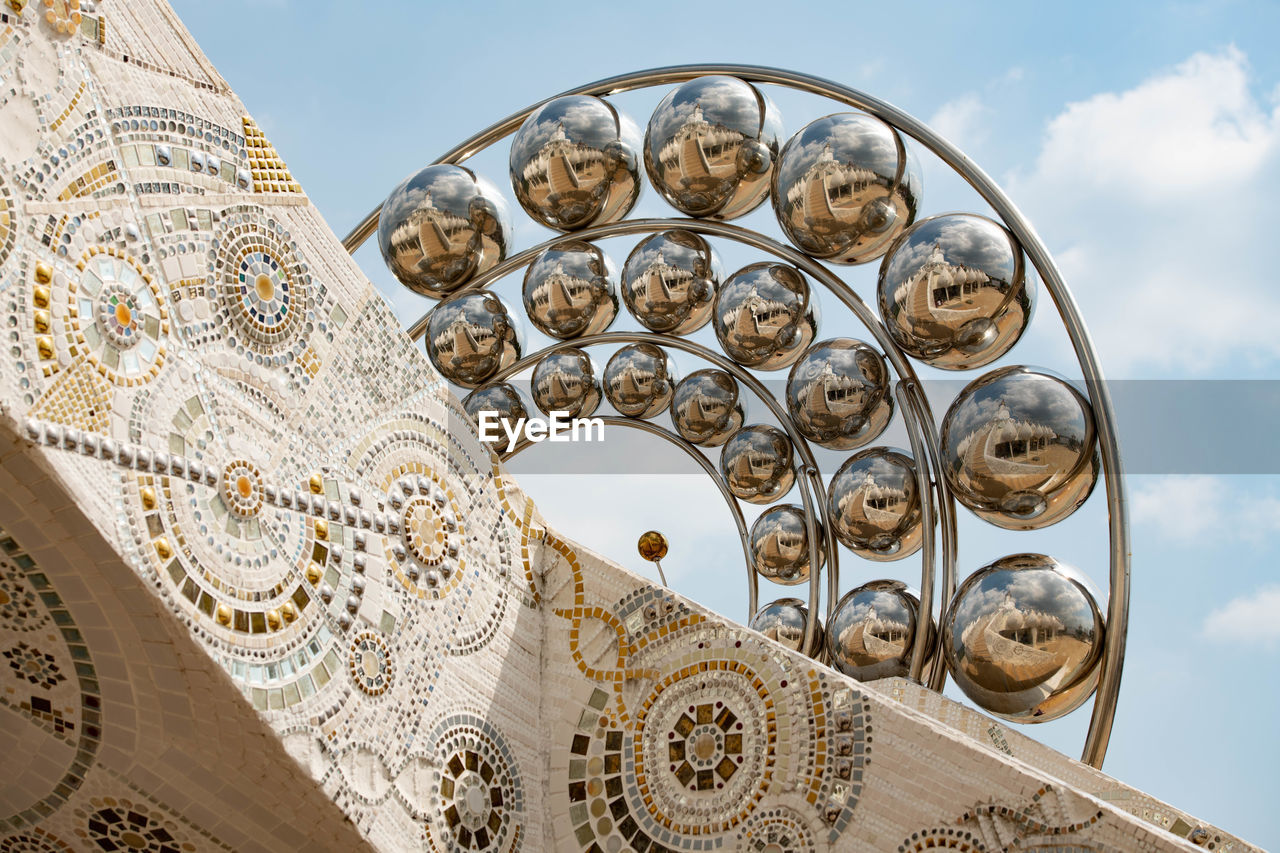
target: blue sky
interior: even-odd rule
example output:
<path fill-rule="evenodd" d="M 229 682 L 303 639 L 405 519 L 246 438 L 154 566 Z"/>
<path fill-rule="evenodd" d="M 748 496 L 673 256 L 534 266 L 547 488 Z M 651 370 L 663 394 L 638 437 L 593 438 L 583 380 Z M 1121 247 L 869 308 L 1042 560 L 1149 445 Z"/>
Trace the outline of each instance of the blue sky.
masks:
<path fill-rule="evenodd" d="M 253 114 L 335 231 L 341 236 L 405 177 L 479 129 L 533 102 L 594 79 L 643 68 L 691 62 L 735 62 L 779 66 L 826 77 L 874 94 L 926 121 L 956 143 L 1004 186 L 1053 251 L 1081 305 L 1112 379 L 1280 379 L 1280 338 L 1269 321 L 1280 314 L 1272 224 L 1280 220 L 1279 4 L 1258 2 L 1014 4 L 727 4 L 651 2 L 642 5 L 266 2 L 174 0 L 178 13 Z M 1169 461 L 1130 478 L 1134 559 L 1133 617 L 1120 709 L 1106 771 L 1265 847 L 1280 846 L 1278 742 L 1273 722 L 1280 657 L 1280 466 L 1254 476 L 1227 476 L 1210 465 L 1186 472 Z M 745 591 L 735 537 L 717 491 L 700 475 L 549 474 L 563 445 L 546 445 L 513 466 L 554 526 L 638 571 L 651 572 L 634 554 L 635 537 L 650 526 L 666 531 L 674 544 L 664 567 L 673 586 L 734 618 L 744 617 Z M 961 576 L 1006 553 L 1043 550 L 1077 565 L 1106 589 L 1105 507 L 1097 494 L 1076 516 L 1041 534 L 995 532 L 967 514 L 962 520 Z M 1190 411 L 1162 425 L 1122 423 L 1122 438 L 1149 460 L 1180 441 L 1221 445 L 1222 472 L 1245 470 L 1260 448 L 1236 437 L 1233 412 Z M 1043 298 L 1027 338 L 1001 363 L 1042 364 L 1070 374 L 1069 355 L 1053 307 Z M 979 200 L 940 164 L 924 156 L 924 213 L 983 209 Z M 371 243 L 356 258 L 407 320 L 430 306 L 395 284 Z M 1021 730 L 1071 754 L 1079 754 L 1088 709 L 1059 722 Z M 917 561 L 873 566 L 845 556 L 843 590 L 880 575 L 919 580 Z M 787 135 L 833 108 L 774 91 Z M 513 199 L 506 176 L 506 146 L 501 144 L 472 163 Z M 615 99 L 642 126 L 665 89 Z M 874 298 L 873 266 L 838 269 L 865 299 Z M 821 335 L 859 334 L 828 300 Z M 515 232 L 519 249 L 544 240 L 549 232 L 527 223 Z M 650 189 L 636 210 L 645 215 L 672 215 Z M 762 230 L 774 228 L 767 206 L 741 222 Z M 1254 440 L 1267 443 L 1267 407 L 1260 406 Z M 619 266 L 631 247 L 626 241 L 606 247 Z M 726 271 L 753 259 L 725 253 Z M 517 280 L 497 288 L 518 303 Z"/>

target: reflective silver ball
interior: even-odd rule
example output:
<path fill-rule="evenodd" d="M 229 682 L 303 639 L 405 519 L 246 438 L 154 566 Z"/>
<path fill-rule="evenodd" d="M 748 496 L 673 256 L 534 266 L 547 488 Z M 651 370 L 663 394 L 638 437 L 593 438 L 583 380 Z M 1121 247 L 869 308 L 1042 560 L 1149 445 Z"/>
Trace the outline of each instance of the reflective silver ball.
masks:
<path fill-rule="evenodd" d="M 909 673 L 911 653 L 919 623 L 920 605 L 918 594 L 898 580 L 875 580 L 853 589 L 839 600 L 828 626 L 827 646 L 833 668 L 860 681 L 869 681 L 890 677 L 906 677 Z M 933 622 L 931 616 L 926 623 L 926 644 L 932 646 Z"/>
<path fill-rule="evenodd" d="M 786 433 L 771 425 L 757 424 L 745 427 L 730 437 L 722 448 L 720 460 L 720 471 L 728 487 L 735 497 L 754 504 L 769 504 L 791 491 L 795 477 L 792 443 Z"/>
<path fill-rule="evenodd" d="M 890 561 L 904 558 L 916 552 L 922 545 L 921 497 L 914 462 L 908 454 L 895 448 L 878 447 L 866 449 L 852 456 L 837 470 L 828 487 L 828 515 L 837 539 L 859 556 L 876 561 Z"/>
<path fill-rule="evenodd" d="M 897 236 L 915 220 L 920 201 L 921 183 L 918 163 L 897 132 L 878 119 L 861 113 L 839 113 L 815 120 L 790 139 L 783 150 L 774 176 L 772 201 L 777 218 L 787 238 L 807 255 L 841 264 L 865 263 L 881 256 Z"/>
<path fill-rule="evenodd" d="M 769 262 L 747 265 L 725 281 L 716 297 L 714 313 L 714 328 L 721 347 L 730 358 L 744 366 L 760 370 L 776 370 L 793 363 L 816 336 L 818 320 L 817 306 L 805 277 L 795 267 Z"/>
<path fill-rule="evenodd" d="M 646 169 L 655 188 L 675 208 L 689 216 L 733 219 L 757 207 L 766 197 L 781 144 L 782 126 L 777 109 L 759 89 L 735 77 L 707 76 L 684 83 L 666 95 L 652 114 L 645 133 L 644 156 Z"/>
<path fill-rule="evenodd" d="M 887 365 L 878 351 L 863 342 L 847 338 L 837 338 L 814 344 L 790 370 L 786 390 L 787 406 L 796 426 L 805 437 L 831 449 L 844 450 L 864 445 L 882 433 L 892 417 L 893 409 Z"/>
<path fill-rule="evenodd" d="M 893 339 L 908 354 L 939 368 L 957 370 L 984 366 L 1008 352 L 1020 338 L 1031 317 L 1033 283 L 1027 273 L 1022 252 L 1009 232 L 988 218 L 972 214 L 949 214 L 925 219 L 912 226 L 893 245 L 881 264 L 878 285 L 879 310 Z"/>
<path fill-rule="evenodd" d="M 685 230 L 673 230 L 649 236 L 632 251 L 623 267 L 621 283 L 622 297 L 628 309 L 646 329 L 662 334 L 684 335 L 701 327 L 711 318 L 712 309 L 722 276 L 719 258 L 709 243 L 701 236 Z"/>
<path fill-rule="evenodd" d="M 480 434 L 481 442 L 485 441 L 485 428 L 480 421 L 481 413 L 491 413 L 497 417 L 497 421 L 507 426 L 493 426 L 493 417 L 489 418 L 489 432 L 491 440 L 487 443 L 491 444 L 500 452 L 506 449 L 509 434 L 514 434 L 520 421 L 527 420 L 528 411 L 520 395 L 512 385 L 506 382 L 500 381 L 484 385 L 468 394 L 462 401 L 463 408 L 471 418 Z"/>
<path fill-rule="evenodd" d="M 753 569 L 764 578 L 783 585 L 794 585 L 808 581 L 812 567 L 811 553 L 816 552 L 818 569 L 822 565 L 823 551 L 821 547 L 822 528 L 820 523 L 816 524 L 818 547 L 810 549 L 805 513 L 801 507 L 790 504 L 781 504 L 766 511 L 757 518 L 751 529 L 749 541 Z"/>
<path fill-rule="evenodd" d="M 596 97 L 577 95 L 557 98 L 541 106 L 526 119 L 513 138 L 510 154 L 510 176 L 518 202 L 531 217 L 553 229 L 569 231 L 623 219 L 635 204 L 640 192 L 640 134 L 635 124 L 606 101 Z"/>
<path fill-rule="evenodd" d="M 463 294 L 438 304 L 431 313 L 425 338 L 425 347 L 432 363 L 445 379 L 463 387 L 475 388 L 520 358 L 522 347 L 521 333 L 506 305 L 497 296 L 487 291 L 481 290 Z"/>
<path fill-rule="evenodd" d="M 821 658 L 824 649 L 825 632 L 819 619 L 811 646 L 808 650 L 803 650 L 804 636 L 809 618 L 809 611 L 803 600 L 796 598 L 781 598 L 762 607 L 752 618 L 749 624 L 750 628 L 779 643 L 788 649 L 804 653 L 813 658 Z"/>
<path fill-rule="evenodd" d="M 1000 527 L 1017 530 L 1040 529 L 1068 517 L 1090 496 L 1101 466 L 1095 440 L 1095 425 L 1090 404 L 1074 387 L 1058 377 L 1026 367 L 1012 366 L 995 370 L 970 383 L 954 401 L 943 420 L 941 438 L 944 473 L 957 499 L 981 518 Z"/>
<path fill-rule="evenodd" d="M 604 393 L 611 405 L 624 416 L 646 419 L 654 417 L 666 409 L 672 399 L 675 383 L 674 371 L 665 351 L 651 344 L 641 343 L 626 346 L 618 350 L 609 360 L 604 371 Z"/>
<path fill-rule="evenodd" d="M 984 710 L 1017 723 L 1044 722 L 1060 717 L 1080 706 L 1096 688 L 1104 642 L 1104 620 L 1088 580 L 1075 569 L 1051 557 L 1038 554 L 1020 554 L 1002 558 L 973 574 L 960 585 L 943 621 L 943 650 L 950 673 L 964 693 Z"/>
<path fill-rule="evenodd" d="M 745 412 L 737 382 L 726 372 L 715 369 L 703 369 L 690 374 L 677 384 L 672 402 L 671 417 L 677 432 L 688 441 L 702 446 L 713 447 L 721 445 L 742 427 L 745 417 Z"/>
<path fill-rule="evenodd" d="M 535 404 L 543 413 L 566 412 L 570 418 L 589 416 L 595 411 L 601 400 L 602 392 L 597 370 L 591 358 L 581 349 L 565 347 L 556 350 L 543 358 L 534 368 L 531 381 L 531 393 Z"/>
<path fill-rule="evenodd" d="M 587 241 L 566 240 L 557 243 L 543 251 L 528 267 L 523 282 L 523 302 L 526 313 L 533 325 L 546 335 L 563 340 L 602 332 L 612 323 L 618 311 L 617 274 L 614 264 L 602 250 Z"/>
<path fill-rule="evenodd" d="M 433 164 L 410 177 L 393 190 L 381 207 L 377 236 L 383 260 L 402 285 L 422 295 L 437 299 L 461 287 L 469 280 L 504 260 L 511 236 L 511 226 L 506 202 L 492 185 L 463 166 Z"/>

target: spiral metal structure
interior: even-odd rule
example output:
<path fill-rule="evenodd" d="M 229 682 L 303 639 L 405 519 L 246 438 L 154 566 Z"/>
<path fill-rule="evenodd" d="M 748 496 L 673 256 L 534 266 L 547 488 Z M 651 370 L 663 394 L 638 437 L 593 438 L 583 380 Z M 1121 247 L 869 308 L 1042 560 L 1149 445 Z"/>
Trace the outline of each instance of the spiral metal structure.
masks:
<path fill-rule="evenodd" d="M 466 392 L 465 409 L 518 420 L 530 412 L 509 378 L 533 369 L 531 396 L 538 409 L 588 417 L 604 399 L 618 414 L 601 420 L 658 436 L 688 454 L 717 483 L 743 544 L 751 626 L 862 681 L 899 674 L 941 691 L 947 673 L 980 708 L 1016 723 L 1056 719 L 1096 695 L 1081 760 L 1100 768 L 1106 753 L 1118 696 L 1127 630 L 1129 557 L 1122 474 L 1112 405 L 1088 332 L 1064 280 L 1034 229 L 994 182 L 954 146 L 902 110 L 844 85 L 789 71 L 745 65 L 695 65 L 641 71 L 590 83 L 519 111 L 467 139 L 397 187 L 343 242 L 352 253 L 375 233 L 388 267 L 407 288 L 440 302 L 409 328 L 444 377 Z M 957 580 L 957 503 L 1001 529 L 1036 530 L 1070 516 L 1102 477 L 1109 519 L 1109 594 L 1102 606 L 1082 573 L 1040 553 L 1012 554 Z M 1030 320 L 1035 274 L 1054 303 L 1077 357 L 1085 392 L 1050 373 L 1019 365 L 991 370 L 969 383 L 938 422 L 913 364 L 977 372 L 1015 346 Z M 922 183 L 914 151 L 918 144 L 969 183 L 1000 221 L 967 212 L 920 218 Z M 561 233 L 541 244 L 512 253 L 510 213 L 501 193 L 464 164 L 509 136 L 512 193 L 528 218 Z M 840 594 L 841 548 L 877 564 L 920 555 L 919 587 L 885 578 Z M 826 98 L 844 110 L 812 121 L 788 138 L 766 89 L 780 87 Z M 833 296 L 864 328 L 868 339 L 820 339 L 815 287 Z M 520 317 L 490 287 L 523 270 L 523 314 L 554 345 L 523 355 Z M 668 86 L 642 134 L 608 96 Z M 876 310 L 860 298 L 832 267 L 879 262 Z M 627 219 L 646 180 L 680 217 Z M 784 242 L 727 222 L 771 202 Z M 760 260 L 725 276 L 715 246 L 732 244 L 759 253 Z M 808 597 L 759 601 L 759 577 L 782 585 L 807 584 Z M 599 247 L 600 240 L 640 236 L 621 270 Z M 911 444 L 907 451 L 873 445 L 898 413 Z M 825 480 L 812 446 L 854 453 Z M 701 369 L 679 380 L 666 354 L 673 349 L 697 360 Z M 785 395 L 773 395 L 756 374 L 789 369 Z M 710 323 L 721 351 L 683 337 Z M 739 501 L 772 505 L 748 528 Z M 752 397 L 778 424 L 747 422 Z M 625 310 L 644 331 L 607 331 Z M 615 348 L 602 372 L 589 355 L 594 348 Z M 649 420 L 670 409 L 673 431 Z M 794 489 L 800 504 L 776 503 Z M 719 448 L 719 467 L 702 451 Z"/>

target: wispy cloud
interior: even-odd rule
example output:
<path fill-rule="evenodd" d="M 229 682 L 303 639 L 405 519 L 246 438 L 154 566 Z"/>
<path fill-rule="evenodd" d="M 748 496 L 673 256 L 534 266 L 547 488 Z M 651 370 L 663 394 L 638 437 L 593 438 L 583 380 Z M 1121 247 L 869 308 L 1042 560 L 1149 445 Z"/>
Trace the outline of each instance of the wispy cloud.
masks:
<path fill-rule="evenodd" d="M 1228 541 L 1260 541 L 1280 530 L 1280 497 L 1241 488 L 1241 479 L 1207 475 L 1172 475 L 1145 478 L 1131 491 L 1130 504 L 1134 525 L 1150 525 L 1163 538 L 1175 542 L 1213 546 Z"/>
<path fill-rule="evenodd" d="M 1214 610 L 1207 616 L 1202 627 L 1204 637 L 1217 641 L 1243 641 L 1253 644 L 1260 644 L 1269 649 L 1275 648 L 1280 638 L 1280 620 L 1275 616 L 1280 610 L 1280 585 L 1264 586 L 1250 594 L 1232 600 L 1222 607 Z"/>

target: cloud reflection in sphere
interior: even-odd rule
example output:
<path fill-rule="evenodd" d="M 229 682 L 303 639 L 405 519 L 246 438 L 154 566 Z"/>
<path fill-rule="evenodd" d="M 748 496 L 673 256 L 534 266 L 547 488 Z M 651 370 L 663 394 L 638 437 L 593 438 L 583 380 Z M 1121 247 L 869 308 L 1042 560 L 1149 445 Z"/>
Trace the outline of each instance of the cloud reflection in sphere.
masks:
<path fill-rule="evenodd" d="M 650 236 L 637 245 L 624 264 L 621 280 L 622 298 L 628 309 L 642 325 L 651 331 L 663 334 L 685 335 L 705 325 L 710 319 L 715 298 L 722 276 L 719 258 L 709 242 L 693 232 L 677 229 Z"/>
<path fill-rule="evenodd" d="M 448 381 L 467 388 L 475 388 L 520 358 L 522 348 L 521 333 L 506 305 L 495 294 L 482 290 L 463 294 L 442 302 L 431 312 L 425 337 L 425 346 L 431 362 Z"/>
<path fill-rule="evenodd" d="M 755 87 L 735 77 L 716 75 L 689 80 L 667 94 L 654 111 L 647 126 L 644 145 L 645 166 L 656 190 L 675 208 L 688 216 L 732 219 L 755 209 L 767 196 L 781 144 L 782 126 L 776 106 Z"/>
<path fill-rule="evenodd" d="M 589 355 L 581 349 L 570 347 L 562 347 L 543 357 L 534 368 L 531 379 L 531 394 L 535 404 L 543 413 L 566 412 L 569 418 L 586 417 L 594 413 L 602 398 L 602 390 L 598 371 Z"/>
<path fill-rule="evenodd" d="M 494 187 L 468 169 L 457 165 L 432 165 L 412 175 L 392 191 L 381 208 L 377 234 L 378 244 L 385 263 L 398 280 L 411 291 L 437 299 L 461 287 L 472 278 L 504 260 L 512 233 L 506 202 Z"/>
<path fill-rule="evenodd" d="M 877 447 L 864 450 L 850 457 L 832 476 L 827 495 L 828 513 L 836 538 L 860 557 L 875 561 L 889 561 L 902 559 L 916 552 L 921 546 L 923 536 L 920 493 L 914 461 L 908 454 L 895 448 Z"/>
<path fill-rule="evenodd" d="M 765 371 L 780 369 L 793 363 L 816 336 L 818 321 L 817 307 L 806 278 L 795 267 L 771 262 L 761 262 L 747 265 L 725 281 L 716 297 L 714 312 L 714 327 L 718 341 L 729 358 L 746 367 Z"/>
<path fill-rule="evenodd" d="M 829 449 L 845 450 L 864 445 L 881 434 L 892 418 L 893 408 L 887 365 L 879 352 L 864 342 L 847 338 L 837 338 L 814 344 L 790 370 L 786 388 L 786 403 L 798 430 L 807 438 Z"/>
<path fill-rule="evenodd" d="M 592 96 L 576 95 L 553 99 L 534 111 L 515 134 L 510 151 L 510 175 L 516 197 L 526 212 L 537 221 L 556 230 L 570 231 L 623 219 L 634 205 L 641 191 L 639 130 L 630 119 L 618 112 L 609 102 Z"/>
<path fill-rule="evenodd" d="M 957 500 L 985 520 L 1000 527 L 1017 530 L 1041 529 L 1071 515 L 1088 497 L 1097 481 L 1100 466 L 1092 408 L 1086 399 L 1064 379 L 1021 365 L 994 370 L 970 383 L 957 397 L 942 420 L 941 449 L 945 475 Z"/>
<path fill-rule="evenodd" d="M 1032 285 L 1022 252 L 1009 232 L 988 218 L 972 214 L 949 214 L 925 219 L 908 229 L 886 254 L 879 273 L 878 298 L 881 315 L 893 340 L 908 354 L 935 367 L 954 370 L 974 368 L 988 364 L 1008 352 L 1020 339 L 1032 315 Z"/>
<path fill-rule="evenodd" d="M 703 369 L 690 374 L 677 384 L 671 405 L 671 420 L 681 436 L 692 443 L 708 447 L 720 446 L 740 429 L 745 419 L 745 412 L 739 388 L 733 377 L 724 371 L 713 369 Z"/>
<path fill-rule="evenodd" d="M 920 606 L 918 594 L 900 580 L 875 580 L 853 589 L 839 600 L 828 626 L 827 648 L 833 668 L 862 682 L 889 677 L 906 677 L 909 673 L 911 653 L 919 623 Z M 931 617 L 926 626 L 926 643 L 932 645 L 933 626 Z"/>
<path fill-rule="evenodd" d="M 735 497 L 753 504 L 769 504 L 787 494 L 793 486 L 795 477 L 792 443 L 786 433 L 776 427 L 765 424 L 756 424 L 745 427 L 730 437 L 722 448 L 720 460 L 720 470 L 726 484 Z"/>
<path fill-rule="evenodd" d="M 759 609 L 748 624 L 750 628 L 779 643 L 788 649 L 804 653 L 813 658 L 821 658 L 824 651 L 823 645 L 825 636 L 821 621 L 818 620 L 811 647 L 807 650 L 803 649 L 805 631 L 810 617 L 807 606 L 801 599 L 788 597 L 776 600 Z"/>
<path fill-rule="evenodd" d="M 500 423 L 505 423 L 507 427 L 490 428 L 490 435 L 495 437 L 491 443 L 499 450 L 505 450 L 508 433 L 514 433 L 519 422 L 528 418 L 528 410 L 519 394 L 511 384 L 502 381 L 484 385 L 468 394 L 462 401 L 463 407 L 479 431 L 481 427 L 479 420 L 481 412 L 490 412 L 496 414 Z"/>
<path fill-rule="evenodd" d="M 594 244 L 577 240 L 563 240 L 547 248 L 528 266 L 523 283 L 523 305 L 532 324 L 546 335 L 563 340 L 604 331 L 612 323 L 618 311 L 617 272 L 612 260 Z"/>
<path fill-rule="evenodd" d="M 772 202 L 779 223 L 789 240 L 807 255 L 841 264 L 860 264 L 879 258 L 903 230 L 915 220 L 922 187 L 917 159 L 896 131 L 880 120 L 862 113 L 839 113 L 815 120 L 790 139 L 782 151 L 774 177 Z"/>
<path fill-rule="evenodd" d="M 675 380 L 673 367 L 665 351 L 651 344 L 640 343 L 622 347 L 610 359 L 606 365 L 603 382 L 605 396 L 613 407 L 624 416 L 645 419 L 654 417 L 666 409 L 673 396 Z"/>
<path fill-rule="evenodd" d="M 818 546 L 811 550 L 808 538 L 806 517 L 802 507 L 790 504 L 782 504 L 765 511 L 757 518 L 750 531 L 749 542 L 753 568 L 761 577 L 779 584 L 794 585 L 807 581 L 813 568 L 811 554 L 816 552 L 818 569 L 822 564 L 822 525 L 816 523 Z"/>
<path fill-rule="evenodd" d="M 1096 688 L 1104 642 L 1104 620 L 1090 582 L 1075 569 L 1051 557 L 1038 554 L 1020 554 L 1002 558 L 973 574 L 961 584 L 943 622 L 943 646 L 949 672 L 963 692 L 984 710 L 1014 722 L 1031 723 L 1056 719 L 1079 707 Z"/>

